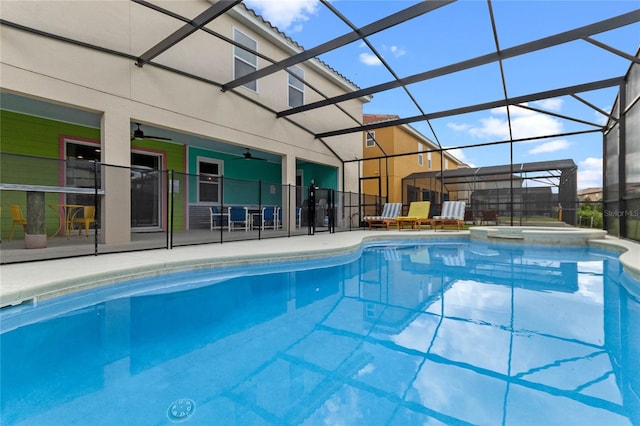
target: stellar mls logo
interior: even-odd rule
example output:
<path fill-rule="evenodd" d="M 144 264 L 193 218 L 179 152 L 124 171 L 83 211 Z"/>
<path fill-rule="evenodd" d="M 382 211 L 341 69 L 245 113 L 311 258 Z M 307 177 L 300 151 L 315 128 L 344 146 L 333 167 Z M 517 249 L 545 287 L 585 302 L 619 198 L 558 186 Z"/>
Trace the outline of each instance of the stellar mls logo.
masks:
<path fill-rule="evenodd" d="M 605 217 L 640 217 L 640 209 L 628 210 L 609 210 L 605 209 L 603 213 Z"/>

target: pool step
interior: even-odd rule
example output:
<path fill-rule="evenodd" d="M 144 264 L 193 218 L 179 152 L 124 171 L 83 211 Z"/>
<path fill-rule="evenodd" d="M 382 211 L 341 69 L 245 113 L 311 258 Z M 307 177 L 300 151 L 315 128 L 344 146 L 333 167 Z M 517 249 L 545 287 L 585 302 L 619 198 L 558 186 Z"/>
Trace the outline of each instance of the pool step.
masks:
<path fill-rule="evenodd" d="M 521 235 L 512 235 L 502 234 L 492 233 L 488 233 L 487 236 L 488 238 L 505 239 L 520 240 L 524 240 L 524 237 Z"/>

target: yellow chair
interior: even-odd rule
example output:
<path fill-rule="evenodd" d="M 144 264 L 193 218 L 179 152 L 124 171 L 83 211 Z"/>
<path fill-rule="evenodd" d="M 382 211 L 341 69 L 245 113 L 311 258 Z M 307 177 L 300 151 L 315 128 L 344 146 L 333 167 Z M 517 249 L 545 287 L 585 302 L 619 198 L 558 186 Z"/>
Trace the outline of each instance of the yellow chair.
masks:
<path fill-rule="evenodd" d="M 13 237 L 14 232 L 16 225 L 22 225 L 25 235 L 27 230 L 27 221 L 23 214 L 22 209 L 20 205 L 9 205 L 9 206 L 13 221 L 9 237 L 9 241 L 11 241 Z"/>
<path fill-rule="evenodd" d="M 93 223 L 95 228 L 95 206 L 84 206 L 82 209 L 83 213 L 83 217 L 72 217 L 72 226 L 74 229 L 76 223 L 84 226 L 86 236 L 89 237 L 88 233 L 90 224 Z M 82 226 L 78 226 L 78 236 L 81 236 Z"/>
<path fill-rule="evenodd" d="M 411 202 L 407 216 L 398 216 L 395 220 L 397 224 L 398 230 L 402 229 L 403 225 L 407 224 L 411 226 L 412 229 L 414 229 L 425 223 L 429 223 L 430 201 L 422 201 L 418 202 Z"/>

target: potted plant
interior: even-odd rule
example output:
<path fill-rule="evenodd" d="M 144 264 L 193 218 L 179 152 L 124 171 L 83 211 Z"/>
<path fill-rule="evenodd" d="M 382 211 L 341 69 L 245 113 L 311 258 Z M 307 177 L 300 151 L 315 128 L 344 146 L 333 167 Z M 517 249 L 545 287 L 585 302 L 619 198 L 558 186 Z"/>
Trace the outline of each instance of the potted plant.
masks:
<path fill-rule="evenodd" d="M 27 230 L 25 236 L 25 249 L 47 248 L 47 237 L 45 229 L 45 194 L 42 192 L 32 192 L 27 192 Z"/>

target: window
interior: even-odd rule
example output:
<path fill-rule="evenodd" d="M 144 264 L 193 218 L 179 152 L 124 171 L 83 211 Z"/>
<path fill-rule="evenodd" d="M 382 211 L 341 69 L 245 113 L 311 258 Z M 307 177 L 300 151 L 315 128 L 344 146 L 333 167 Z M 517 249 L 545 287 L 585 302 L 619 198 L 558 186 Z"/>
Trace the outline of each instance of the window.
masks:
<path fill-rule="evenodd" d="M 293 107 L 302 106 L 304 102 L 304 84 L 302 80 L 304 80 L 304 70 L 297 66 L 293 66 L 288 69 L 293 75 L 288 73 L 288 103 L 289 107 Z"/>
<path fill-rule="evenodd" d="M 448 159 L 444 159 L 444 169 L 447 170 L 449 169 L 449 161 Z"/>
<path fill-rule="evenodd" d="M 433 153 L 429 152 L 427 154 L 427 168 L 430 169 L 432 168 L 432 154 Z"/>
<path fill-rule="evenodd" d="M 257 70 L 257 56 L 250 52 L 237 46 L 234 46 L 234 78 L 238 78 L 251 73 Z M 253 51 L 257 51 L 257 42 L 238 30 L 234 28 L 234 40 L 244 46 Z M 257 91 L 257 80 L 252 81 L 244 84 L 243 86 L 253 91 Z"/>
<path fill-rule="evenodd" d="M 198 188 L 198 201 L 204 203 L 220 203 L 221 199 L 220 194 L 221 185 L 220 184 L 220 177 L 222 174 L 222 163 L 212 159 L 198 159 L 198 166 L 199 183 Z"/>
<path fill-rule="evenodd" d="M 366 134 L 366 142 L 365 146 L 368 148 L 373 147 L 376 145 L 375 140 L 375 131 L 368 131 Z"/>
<path fill-rule="evenodd" d="M 418 143 L 418 164 L 419 166 L 423 166 L 424 164 L 424 154 L 422 153 L 423 149 L 423 145 L 420 143 Z"/>

